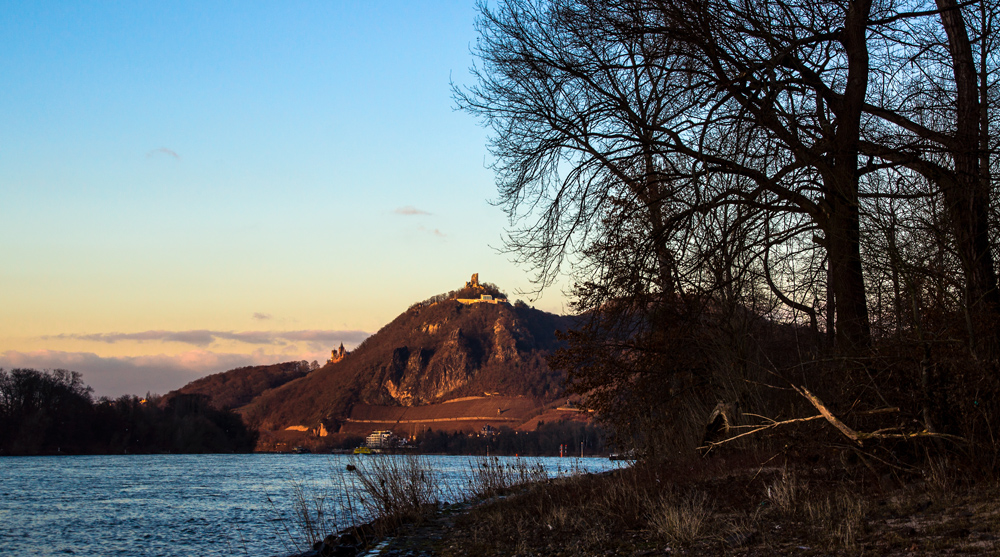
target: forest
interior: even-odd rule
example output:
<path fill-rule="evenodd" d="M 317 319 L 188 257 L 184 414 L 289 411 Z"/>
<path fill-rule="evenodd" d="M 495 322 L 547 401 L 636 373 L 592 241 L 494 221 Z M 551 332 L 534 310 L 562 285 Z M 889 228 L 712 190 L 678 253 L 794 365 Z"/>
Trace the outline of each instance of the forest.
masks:
<path fill-rule="evenodd" d="M 1000 337 L 997 274 L 997 7 L 994 1 L 865 0 L 753 2 L 718 0 L 507 0 L 481 6 L 471 86 L 452 86 L 456 104 L 488 127 L 499 198 L 510 220 L 505 247 L 518 262 L 534 270 L 539 291 L 564 275 L 572 278 L 574 309 L 584 319 L 553 363 L 568 372 L 571 389 L 587 396 L 617 444 L 657 459 L 735 448 L 838 452 L 905 470 L 925 459 L 946 457 L 970 469 L 994 471 L 998 463 Z"/>
<path fill-rule="evenodd" d="M 534 431 L 516 431 L 502 427 L 487 434 L 471 436 L 460 432 L 426 431 L 417 436 L 415 443 L 420 452 L 426 454 L 481 455 L 530 457 L 541 456 L 559 456 L 561 447 L 565 456 L 580 456 L 582 444 L 585 456 L 602 455 L 606 453 L 605 439 L 602 431 L 594 425 L 570 421 L 549 423 L 541 422 Z"/>
<path fill-rule="evenodd" d="M 187 453 L 251 452 L 256 442 L 256 432 L 248 430 L 238 415 L 228 410 L 218 410 L 208 405 L 208 397 L 201 395 L 178 395 L 162 403 L 158 396 L 143 398 L 127 395 L 114 399 L 102 397 L 94 401 L 91 389 L 83 383 L 79 373 L 64 370 L 42 371 L 31 369 L 0 370 L 0 456 L 25 455 L 82 454 Z"/>
<path fill-rule="evenodd" d="M 607 451 L 604 432 L 594 424 L 572 421 L 540 422 L 535 430 L 527 431 L 516 431 L 507 427 L 501 427 L 485 432 L 473 433 L 427 429 L 416 434 L 413 439 L 401 444 L 394 445 L 393 449 L 404 454 L 411 451 L 421 454 L 435 454 L 485 456 L 517 456 L 526 457 L 559 456 L 561 446 L 566 456 L 579 456 L 582 445 L 586 456 L 605 455 Z M 365 444 L 365 436 L 344 436 L 323 447 L 337 451 L 348 451 Z"/>

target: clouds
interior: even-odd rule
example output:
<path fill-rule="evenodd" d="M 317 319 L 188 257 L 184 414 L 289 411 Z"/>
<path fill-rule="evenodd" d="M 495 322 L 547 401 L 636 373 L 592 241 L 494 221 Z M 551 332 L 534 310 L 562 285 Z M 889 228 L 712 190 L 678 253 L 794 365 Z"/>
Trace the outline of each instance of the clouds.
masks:
<path fill-rule="evenodd" d="M 153 330 L 129 333 L 118 332 L 83 334 L 64 334 L 42 337 L 47 340 L 77 340 L 109 345 L 120 343 L 177 343 L 189 345 L 192 349 L 182 353 L 133 356 L 102 356 L 93 352 L 48 350 L 0 352 L 0 368 L 24 367 L 42 369 L 62 368 L 82 372 L 86 383 L 93 387 L 97 396 L 117 396 L 125 394 L 165 393 L 206 375 L 240 367 L 303 360 L 324 362 L 329 358 L 331 349 L 342 343 L 349 348 L 356 346 L 370 334 L 359 330 L 232 331 L 198 329 L 181 331 Z"/>
<path fill-rule="evenodd" d="M 394 214 L 408 217 L 413 216 L 430 216 L 432 213 L 423 210 L 410 205 L 396 208 L 393 212 Z M 418 231 L 425 234 L 429 234 L 437 238 L 445 238 L 447 235 L 437 228 L 430 229 L 422 225 L 417 227 Z"/>
<path fill-rule="evenodd" d="M 87 334 L 64 334 L 42 337 L 47 340 L 78 340 L 111 344 L 122 342 L 174 342 L 204 348 L 220 341 L 232 341 L 244 344 L 282 346 L 298 342 L 309 342 L 312 348 L 316 349 L 318 344 L 329 344 L 340 342 L 347 344 L 358 344 L 370 334 L 359 330 L 310 330 L 288 331 L 217 331 L 200 329 L 180 331 L 154 330 L 131 333 L 116 332 Z"/>
<path fill-rule="evenodd" d="M 401 207 L 394 210 L 394 214 L 405 216 L 432 215 L 431 213 L 417 208 L 411 205 L 406 205 L 408 206 Z"/>
<path fill-rule="evenodd" d="M 220 353 L 202 350 L 194 350 L 176 355 L 165 354 L 127 357 L 104 357 L 88 352 L 71 352 L 47 350 L 29 352 L 9 351 L 0 353 L 0 368 L 66 369 L 80 372 L 85 383 L 94 388 L 94 395 L 115 397 L 125 394 L 143 395 L 147 392 L 164 394 L 203 376 L 245 366 L 270 364 L 288 361 L 313 360 L 325 361 L 328 356 L 327 352 L 317 353 L 302 352 L 292 353 L 272 353 L 258 350 L 250 354 Z"/>
<path fill-rule="evenodd" d="M 0 355 L 0 368 L 26 367 L 40 369 L 62 368 L 80 372 L 85 382 L 93 388 L 97 396 L 119 396 L 124 394 L 165 393 L 207 374 L 228 369 L 255 364 L 255 358 L 248 354 L 221 354 L 198 350 L 174 356 L 161 355 L 126 357 L 101 357 L 94 353 L 41 350 L 29 352 L 7 351 Z"/>
<path fill-rule="evenodd" d="M 257 312 L 254 312 L 252 316 L 253 320 L 268 320 L 272 318 L 273 317 L 269 314 Z"/>
<path fill-rule="evenodd" d="M 427 233 L 434 236 L 438 238 L 444 238 L 447 236 L 437 228 L 432 229 L 428 229 L 422 226 L 417 228 L 422 232 Z"/>
<path fill-rule="evenodd" d="M 151 158 L 155 156 L 166 156 L 174 158 L 176 160 L 180 160 L 180 155 L 174 151 L 165 147 L 161 147 L 150 151 L 147 153 L 147 157 Z"/>

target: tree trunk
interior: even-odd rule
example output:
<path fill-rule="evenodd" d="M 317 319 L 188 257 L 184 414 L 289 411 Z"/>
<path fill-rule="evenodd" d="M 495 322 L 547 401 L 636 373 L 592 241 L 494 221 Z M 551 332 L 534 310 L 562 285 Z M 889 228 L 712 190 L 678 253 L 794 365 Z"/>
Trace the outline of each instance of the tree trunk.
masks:
<path fill-rule="evenodd" d="M 952 151 L 955 173 L 954 180 L 942 180 L 942 192 L 948 212 L 959 258 L 965 275 L 965 303 L 969 326 L 970 344 L 974 353 L 981 357 L 991 358 L 995 355 L 997 346 L 997 333 L 994 326 L 994 313 L 1000 302 L 989 234 L 989 208 L 990 196 L 988 184 L 984 187 L 980 165 L 980 119 L 979 86 L 971 45 L 962 13 L 954 0 L 936 0 L 941 13 L 941 20 L 948 37 L 956 86 L 956 131 Z"/>
<path fill-rule="evenodd" d="M 647 144 L 644 150 L 644 183 L 642 189 L 637 193 L 637 197 L 646 205 L 657 264 L 658 279 L 662 294 L 668 298 L 679 291 L 679 286 L 675 280 L 676 272 L 674 255 L 668 246 L 668 237 L 669 233 L 663 210 L 663 205 L 666 201 L 662 191 L 663 185 L 662 176 L 658 171 L 654 162 L 652 152 L 648 146 L 652 143 L 650 139 L 643 137 Z"/>
<path fill-rule="evenodd" d="M 830 152 L 830 167 L 824 178 L 827 188 L 826 200 L 829 208 L 827 223 L 827 239 L 832 283 L 836 304 L 836 341 L 840 348 L 850 350 L 867 347 L 870 343 L 870 328 L 860 249 L 860 224 L 858 194 L 858 168 L 860 124 L 869 78 L 869 58 L 866 33 L 871 5 L 871 0 L 860 0 L 850 3 L 840 40 L 846 52 L 848 64 L 848 74 L 842 102 L 836 107 L 838 125 Z"/>
<path fill-rule="evenodd" d="M 840 348 L 849 350 L 867 347 L 870 342 L 870 329 L 866 293 L 863 277 L 861 258 L 857 191 L 834 191 L 828 198 L 831 209 L 831 213 L 827 230 L 828 254 L 833 294 L 835 298 L 836 322 L 836 332 L 835 341 Z"/>

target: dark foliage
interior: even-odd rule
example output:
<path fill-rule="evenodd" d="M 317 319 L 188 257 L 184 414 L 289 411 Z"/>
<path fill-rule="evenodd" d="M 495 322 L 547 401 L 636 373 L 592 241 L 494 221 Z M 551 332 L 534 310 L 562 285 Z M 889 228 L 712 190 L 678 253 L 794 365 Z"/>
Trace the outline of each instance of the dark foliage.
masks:
<path fill-rule="evenodd" d="M 52 452 L 83 452 L 86 447 L 86 439 L 89 433 L 86 426 L 93 413 L 91 389 L 83 384 L 79 373 L 60 370 L 44 373 L 29 369 L 15 369 L 10 372 L 0 369 L 0 454 L 36 454 Z"/>
<path fill-rule="evenodd" d="M 213 408 L 205 395 L 177 395 L 160 406 L 157 400 L 147 400 L 134 396 L 123 396 L 113 400 L 104 398 L 94 402 L 90 388 L 82 383 L 79 373 L 62 370 L 43 372 L 31 369 L 15 369 L 9 372 L 0 368 L 0 455 L 81 454 L 250 452 L 256 441 L 256 433 L 248 429 L 236 413 Z"/>
<path fill-rule="evenodd" d="M 179 389 L 164 396 L 161 404 L 166 404 L 178 395 L 198 394 L 207 396 L 210 404 L 216 409 L 233 409 L 241 407 L 266 390 L 275 388 L 295 379 L 305 376 L 315 368 L 306 361 L 296 361 L 263 366 L 249 366 L 207 376 L 192 382 Z"/>
<path fill-rule="evenodd" d="M 516 259 L 536 270 L 540 289 L 568 268 L 575 281 L 575 309 L 587 320 L 558 359 L 577 389 L 626 442 L 650 453 L 688 452 L 704 438 L 705 421 L 720 403 L 735 406 L 734 447 L 754 437 L 769 451 L 832 449 L 847 444 L 876 462 L 911 468 L 916 457 L 960 455 L 994 472 L 999 462 L 1000 300 L 996 271 L 997 121 L 997 4 L 993 2 L 732 2 L 725 0 L 504 0 L 480 6 L 472 86 L 455 90 L 456 103 L 490 128 L 499 199 L 512 222 L 506 245 Z"/>
<path fill-rule="evenodd" d="M 508 428 L 501 428 L 492 434 L 485 435 L 481 434 L 450 433 L 430 430 L 418 435 L 416 441 L 418 448 L 422 453 L 467 455 L 528 456 L 559 456 L 560 446 L 564 447 L 566 456 L 579 456 L 582 442 L 585 456 L 606 453 L 605 437 L 604 432 L 595 425 L 572 421 L 550 423 L 540 423 L 535 431 L 515 431 Z"/>

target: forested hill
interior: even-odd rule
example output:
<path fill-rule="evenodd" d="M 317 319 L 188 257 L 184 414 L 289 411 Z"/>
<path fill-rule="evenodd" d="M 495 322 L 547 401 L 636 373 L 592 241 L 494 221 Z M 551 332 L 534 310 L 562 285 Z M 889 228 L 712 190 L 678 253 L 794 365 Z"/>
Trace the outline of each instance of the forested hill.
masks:
<path fill-rule="evenodd" d="M 520 303 L 463 303 L 453 296 L 443 300 L 439 297 L 411 307 L 342 359 L 264 393 L 239 410 L 251 424 L 263 430 L 277 430 L 292 426 L 318 427 L 321 423 L 333 433 L 357 403 L 379 406 L 419 406 L 467 396 L 495 395 L 529 397 L 541 404 L 553 401 L 564 394 L 563 375 L 548 368 L 548 357 L 559 344 L 555 331 L 569 329 L 572 319 L 547 313 Z"/>
<path fill-rule="evenodd" d="M 205 395 L 212 406 L 218 409 L 229 409 L 243 406 L 269 389 L 273 389 L 293 380 L 304 376 L 318 367 L 302 360 L 268 365 L 243 367 L 207 376 L 192 382 L 177 390 L 172 391 L 163 397 L 163 405 L 180 395 Z"/>

